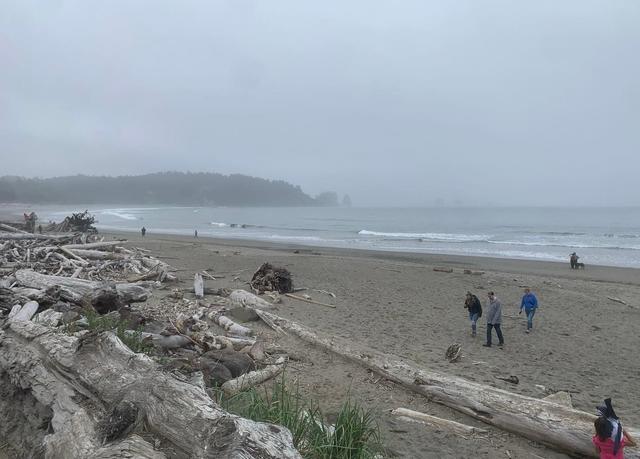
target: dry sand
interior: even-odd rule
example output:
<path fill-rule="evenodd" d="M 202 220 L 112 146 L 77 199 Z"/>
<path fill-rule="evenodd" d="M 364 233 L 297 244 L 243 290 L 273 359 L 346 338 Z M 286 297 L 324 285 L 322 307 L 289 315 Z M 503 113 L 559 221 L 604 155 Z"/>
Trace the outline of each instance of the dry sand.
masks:
<path fill-rule="evenodd" d="M 345 337 L 377 350 L 403 357 L 429 368 L 534 397 L 546 395 L 535 385 L 571 392 L 575 408 L 590 412 L 604 397 L 612 397 L 618 414 L 630 425 L 640 426 L 640 396 L 637 391 L 640 310 L 640 270 L 589 266 L 585 271 L 570 271 L 568 264 L 484 258 L 340 250 L 249 242 L 148 234 L 144 239 L 131 233 L 107 236 L 124 236 L 137 246 L 146 247 L 177 268 L 186 285 L 191 285 L 194 272 L 205 268 L 226 278 L 207 282 L 207 286 L 241 288 L 259 265 L 266 261 L 291 270 L 296 286 L 330 291 L 338 295 L 335 300 L 312 290 L 306 292 L 319 301 L 336 302 L 335 310 L 286 298 L 277 313 L 327 334 Z M 409 392 L 331 354 L 315 349 L 293 338 L 277 338 L 265 326 L 255 324 L 267 340 L 275 340 L 295 356 L 289 375 L 298 379 L 304 392 L 318 398 L 326 412 L 332 415 L 347 392 L 379 413 L 385 444 L 396 456 L 413 458 L 478 457 L 513 457 L 566 457 L 540 445 L 492 428 L 486 438 L 462 439 L 415 424 L 408 424 L 391 418 L 387 410 L 401 406 L 487 428 L 479 422 Z M 463 303 L 468 289 L 484 301 L 488 290 L 494 290 L 503 303 L 503 329 L 506 342 L 504 349 L 482 347 L 486 324 L 481 318 L 477 337 L 472 339 Z M 535 318 L 533 334 L 525 334 L 526 318 L 517 314 L 524 285 L 532 287 L 541 305 Z M 444 358 L 445 349 L 454 342 L 462 343 L 464 355 L 459 363 L 448 363 Z M 521 380 L 517 386 L 494 378 L 498 375 L 515 375 Z M 433 272 L 433 266 L 453 267 L 454 273 Z M 484 270 L 484 275 L 465 275 L 462 269 Z M 613 302 L 606 297 L 619 297 L 629 305 Z"/>

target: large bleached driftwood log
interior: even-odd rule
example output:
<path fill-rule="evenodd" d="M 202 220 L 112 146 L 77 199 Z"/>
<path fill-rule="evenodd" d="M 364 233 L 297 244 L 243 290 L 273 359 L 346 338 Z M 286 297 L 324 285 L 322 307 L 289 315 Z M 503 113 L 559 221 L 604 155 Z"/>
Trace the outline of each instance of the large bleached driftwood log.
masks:
<path fill-rule="evenodd" d="M 68 250 L 84 259 L 101 260 L 124 260 L 129 258 L 127 254 L 106 251 L 94 250 L 90 250 L 75 248 L 77 249 L 66 249 Z"/>
<path fill-rule="evenodd" d="M 242 307 L 247 307 L 261 309 L 273 309 L 273 305 L 265 300 L 251 293 L 244 290 L 236 289 L 238 290 L 233 290 L 229 296 L 229 300 L 235 305 Z"/>
<path fill-rule="evenodd" d="M 328 338 L 320 336 L 304 326 L 266 311 L 256 310 L 257 314 L 270 326 L 278 331 L 292 334 L 310 343 L 326 349 L 363 366 L 435 402 L 442 404 L 487 423 L 565 452 L 591 457 L 597 457 L 591 441 L 595 416 L 566 406 L 517 394 L 457 377 L 419 368 L 416 364 L 405 362 L 394 356 L 384 354 L 362 346 L 354 345 L 336 337 Z M 640 458 L 640 450 L 628 448 L 624 451 L 627 458 Z M 640 438 L 640 431 L 624 426 L 636 438 Z"/>
<path fill-rule="evenodd" d="M 127 241 L 109 241 L 105 242 L 97 242 L 82 244 L 69 244 L 62 246 L 69 250 L 81 249 L 86 250 L 108 248 L 114 248 L 122 245 Z"/>
<path fill-rule="evenodd" d="M 0 400 L 5 410 L 0 410 L 0 416 L 13 416 L 0 419 L 0 438 L 28 453 L 36 451 L 48 458 L 81 458 L 110 457 L 162 458 L 167 456 L 146 440 L 156 440 L 170 453 L 170 457 L 187 458 L 300 459 L 300 455 L 293 447 L 291 434 L 284 428 L 243 419 L 225 412 L 209 398 L 202 387 L 178 380 L 174 376 L 158 370 L 156 364 L 146 356 L 132 353 L 113 333 L 104 333 L 85 338 L 63 334 L 35 322 L 17 322 L 0 331 L 0 380 L 4 391 L 9 384 L 16 387 L 21 397 Z M 36 404 L 42 418 L 33 431 L 38 433 L 27 438 L 6 431 L 18 421 L 15 416 L 23 416 L 18 405 L 9 410 L 9 403 L 18 404 L 29 398 L 25 411 Z M 129 434 L 137 429 L 145 429 L 145 435 Z"/>
<path fill-rule="evenodd" d="M 15 276 L 17 280 L 22 286 L 39 289 L 45 289 L 56 286 L 60 287 L 60 293 L 62 298 L 75 303 L 80 303 L 90 297 L 95 293 L 106 288 L 115 287 L 118 299 L 127 304 L 133 302 L 139 302 L 144 301 L 148 298 L 149 292 L 147 289 L 139 285 L 127 283 L 112 284 L 59 276 L 53 276 L 41 274 L 27 269 L 16 271 Z"/>
<path fill-rule="evenodd" d="M 27 233 L 20 233 L 0 232 L 0 239 L 7 240 L 28 240 L 32 239 L 45 240 L 60 240 L 69 239 L 73 236 L 65 235 L 47 235 Z"/>

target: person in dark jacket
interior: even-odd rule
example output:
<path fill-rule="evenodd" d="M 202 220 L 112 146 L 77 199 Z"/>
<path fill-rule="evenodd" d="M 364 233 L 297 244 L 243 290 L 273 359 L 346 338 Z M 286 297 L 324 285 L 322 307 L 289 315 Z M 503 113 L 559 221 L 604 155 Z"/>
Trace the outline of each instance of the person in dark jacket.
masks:
<path fill-rule="evenodd" d="M 141 233 L 142 237 L 145 237 L 146 233 L 146 231 L 147 231 L 145 227 L 143 226 L 141 229 Z"/>
<path fill-rule="evenodd" d="M 471 293 L 472 292 L 467 292 L 464 307 L 468 310 L 469 318 L 471 322 L 471 326 L 472 336 L 475 337 L 476 335 L 476 328 L 478 319 L 482 316 L 482 307 L 480 301 L 477 296 Z"/>
<path fill-rule="evenodd" d="M 500 302 L 493 292 L 488 292 L 488 303 L 486 309 L 487 331 L 487 342 L 482 346 L 491 347 L 492 343 L 492 329 L 495 328 L 499 341 L 498 347 L 502 347 L 504 343 L 503 335 L 501 329 L 502 306 Z"/>
<path fill-rule="evenodd" d="M 575 253 L 577 252 L 573 252 L 570 256 L 570 263 L 571 269 L 577 269 L 578 265 L 577 267 L 578 260 L 580 257 Z"/>

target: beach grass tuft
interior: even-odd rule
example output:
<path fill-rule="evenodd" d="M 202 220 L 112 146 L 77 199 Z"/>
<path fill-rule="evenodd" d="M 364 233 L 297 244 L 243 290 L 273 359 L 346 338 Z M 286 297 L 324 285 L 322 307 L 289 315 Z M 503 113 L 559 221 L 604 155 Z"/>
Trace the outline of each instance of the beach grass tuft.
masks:
<path fill-rule="evenodd" d="M 290 390 L 284 375 L 281 379 L 273 384 L 271 389 L 265 388 L 261 390 L 253 388 L 227 399 L 220 395 L 218 400 L 226 410 L 252 420 L 271 423 L 286 427 L 291 431 L 294 445 L 306 459 L 366 459 L 375 457 L 381 449 L 380 432 L 373 412 L 364 408 L 348 395 L 340 410 L 334 425 L 327 424 L 316 400 L 304 400 L 297 384 Z"/>
<path fill-rule="evenodd" d="M 153 350 L 153 345 L 144 341 L 142 335 L 142 329 L 139 327 L 134 330 L 129 330 L 127 321 L 108 315 L 100 315 L 94 309 L 86 308 L 84 312 L 88 325 L 87 329 L 94 332 L 113 331 L 120 340 L 135 353 L 151 354 Z M 78 331 L 78 327 L 73 323 L 65 324 L 64 332 L 68 334 L 72 334 Z"/>

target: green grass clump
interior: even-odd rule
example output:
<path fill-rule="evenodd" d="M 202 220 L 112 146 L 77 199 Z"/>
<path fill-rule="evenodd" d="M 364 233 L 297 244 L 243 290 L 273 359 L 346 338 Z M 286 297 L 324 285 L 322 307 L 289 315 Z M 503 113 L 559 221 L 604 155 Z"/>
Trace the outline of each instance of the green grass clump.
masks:
<path fill-rule="evenodd" d="M 372 411 L 366 409 L 348 397 L 343 404 L 332 430 L 322 423 L 315 432 L 318 437 L 313 439 L 313 443 L 319 454 L 314 457 L 332 459 L 361 459 L 374 457 L 380 450 L 381 439 L 378 426 Z"/>
<path fill-rule="evenodd" d="M 153 345 L 144 341 L 142 337 L 142 331 L 140 327 L 127 333 L 128 327 L 128 321 L 109 315 L 100 315 L 95 310 L 87 308 L 85 311 L 85 316 L 87 320 L 89 330 L 98 332 L 109 331 L 115 331 L 116 335 L 122 342 L 134 352 L 149 354 L 153 351 Z M 77 331 L 77 327 L 72 324 L 68 324 L 69 330 L 67 331 L 72 333 Z"/>
<path fill-rule="evenodd" d="M 131 330 L 130 333 L 126 333 L 127 321 L 120 321 L 116 328 L 116 334 L 121 341 L 135 353 L 142 353 L 150 355 L 154 348 L 153 344 L 150 343 L 143 340 L 141 327 L 137 327 L 135 330 Z"/>
<path fill-rule="evenodd" d="M 260 391 L 252 388 L 233 397 L 221 400 L 222 406 L 229 411 L 246 418 L 261 422 L 268 422 L 286 427 L 291 431 L 294 445 L 306 459 L 365 459 L 372 458 L 381 450 L 379 429 L 375 417 L 371 411 L 365 409 L 348 397 L 341 407 L 334 426 L 327 425 L 316 401 L 302 399 L 297 384 L 292 392 L 288 387 L 284 377 L 275 383 L 270 391 L 266 389 Z"/>

